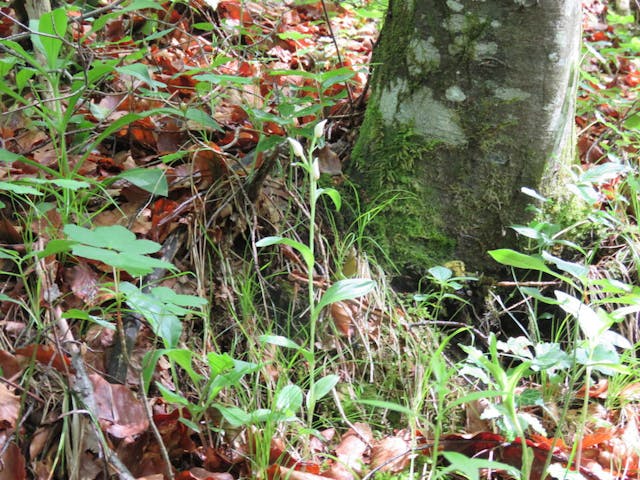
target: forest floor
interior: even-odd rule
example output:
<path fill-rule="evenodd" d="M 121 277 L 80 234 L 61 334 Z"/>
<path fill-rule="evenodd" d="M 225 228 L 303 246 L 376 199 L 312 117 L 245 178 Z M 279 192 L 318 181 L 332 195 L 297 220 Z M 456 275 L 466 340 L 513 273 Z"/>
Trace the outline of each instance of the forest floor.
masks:
<path fill-rule="evenodd" d="M 355 195 L 344 169 L 366 105 L 370 57 L 385 8 L 382 1 L 351 0 L 346 2 L 205 0 L 160 3 L 152 0 L 119 0 L 81 8 L 72 2 L 30 23 L 9 6 L 0 6 L 0 276 L 0 480 L 45 479 L 184 479 L 287 478 L 295 480 L 394 478 L 487 477 L 633 479 L 640 473 L 640 377 L 635 351 L 638 340 L 640 236 L 636 219 L 640 206 L 639 33 L 635 16 L 614 13 L 605 0 L 584 1 L 584 53 L 576 116 L 578 158 L 569 188 L 579 206 L 570 214 L 542 199 L 537 220 L 515 229 L 532 244 L 525 252 L 504 252 L 496 259 L 513 269 L 483 294 L 481 312 L 471 301 L 477 280 L 452 265 L 431 268 L 419 292 L 394 292 L 367 246 L 366 225 L 376 213 L 342 201 Z"/>

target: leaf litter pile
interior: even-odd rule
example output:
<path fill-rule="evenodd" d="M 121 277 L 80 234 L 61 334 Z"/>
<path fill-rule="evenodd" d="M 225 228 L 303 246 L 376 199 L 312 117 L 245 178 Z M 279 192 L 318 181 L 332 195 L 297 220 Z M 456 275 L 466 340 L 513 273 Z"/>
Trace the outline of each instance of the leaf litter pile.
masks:
<path fill-rule="evenodd" d="M 471 460 L 495 461 L 485 474 L 507 476 L 521 466 L 524 445 L 532 454 L 531 478 L 541 478 L 547 465 L 558 465 L 586 478 L 633 478 L 639 468 L 638 384 L 616 391 L 617 408 L 606 408 L 609 388 L 605 381 L 573 395 L 592 412 L 577 445 L 553 422 L 552 407 L 530 406 L 525 413 L 561 437 L 533 434 L 526 439 L 501 436 L 483 413 L 483 401 L 470 401 L 455 423 L 438 423 L 448 431 L 436 439 L 408 410 L 380 401 L 376 408 L 399 414 L 405 428 L 385 417 L 351 423 L 355 382 L 374 384 L 391 351 L 395 357 L 426 340 L 409 325 L 407 311 L 388 307 L 375 294 L 330 305 L 316 347 L 345 363 L 326 367 L 329 391 L 318 414 L 336 417 L 312 433 L 296 417 L 304 400 L 299 389 L 287 387 L 287 380 L 304 384 L 305 351 L 295 343 L 297 325 L 283 325 L 278 314 L 304 318 L 303 293 L 308 284 L 307 264 L 286 243 L 258 256 L 257 239 L 285 231 L 304 237 L 306 209 L 285 137 L 307 135 L 324 118 L 326 142 L 317 152 L 320 172 L 326 183 L 339 186 L 366 99 L 368 65 L 377 34 L 376 9 L 363 2 L 229 1 L 193 0 L 188 3 L 136 0 L 100 2 L 99 15 L 73 7 L 50 16 L 51 33 L 66 31 L 64 42 L 42 42 L 23 34 L 27 21 L 9 6 L 0 7 L 0 30 L 4 50 L 24 54 L 1 59 L 1 196 L 0 230 L 2 273 L 0 339 L 0 480 L 31 478 L 125 478 L 232 479 L 236 478 L 349 479 L 425 468 L 439 453 L 453 466 L 465 454 L 471 478 L 488 465 Z M 615 65 L 602 66 L 597 49 L 625 42 L 606 24 L 607 4 L 596 0 L 585 5 L 585 40 L 591 58 L 581 92 L 578 148 L 583 166 L 603 169 L 603 182 L 594 194 L 603 204 L 614 195 L 623 173 L 607 166 L 613 146 L 612 123 L 638 129 L 639 117 L 628 117 L 640 82 L 637 60 L 620 54 Z M 319 292 L 330 289 L 335 270 L 363 270 L 353 258 L 335 259 L 321 237 L 314 283 Z M 399 379 L 419 376 L 423 371 L 409 353 Z M 599 103 L 604 90 L 624 99 L 621 106 Z M 56 77 L 35 66 L 39 60 L 65 75 Z M 323 217 L 323 235 L 336 235 Z M 292 359 L 303 368 L 282 365 L 283 359 Z M 633 140 L 625 137 L 627 153 L 633 154 Z M 287 357 L 279 353 L 282 348 L 299 352 Z"/>

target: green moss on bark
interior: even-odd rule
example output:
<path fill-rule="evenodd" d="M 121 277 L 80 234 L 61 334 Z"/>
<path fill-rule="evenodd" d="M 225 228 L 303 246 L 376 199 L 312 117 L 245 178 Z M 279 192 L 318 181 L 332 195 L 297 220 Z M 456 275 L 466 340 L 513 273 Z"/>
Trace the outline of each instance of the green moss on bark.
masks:
<path fill-rule="evenodd" d="M 419 178 L 420 165 L 425 155 L 438 151 L 443 143 L 438 141 L 426 141 L 416 136 L 410 126 L 401 126 L 397 129 L 381 127 L 378 113 L 370 108 L 367 114 L 369 118 L 365 123 L 369 128 L 360 132 L 360 139 L 352 156 L 354 162 L 353 177 L 363 192 L 368 192 L 368 197 L 362 198 L 365 210 L 393 196 L 394 201 L 369 224 L 367 232 L 400 271 L 411 276 L 421 276 L 429 267 L 452 259 L 455 242 L 446 232 L 444 220 L 439 215 L 437 193 Z M 372 192 L 378 193 L 376 197 L 371 196 Z"/>

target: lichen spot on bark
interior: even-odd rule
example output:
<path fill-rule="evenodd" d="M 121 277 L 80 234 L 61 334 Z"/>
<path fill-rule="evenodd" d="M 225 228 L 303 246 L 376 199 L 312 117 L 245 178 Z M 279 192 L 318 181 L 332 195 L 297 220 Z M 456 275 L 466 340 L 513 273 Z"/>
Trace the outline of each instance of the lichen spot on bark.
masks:
<path fill-rule="evenodd" d="M 388 127 L 410 126 L 416 134 L 425 139 L 431 139 L 455 146 L 466 145 L 467 141 L 464 131 L 461 126 L 457 113 L 438 100 L 434 99 L 432 90 L 422 85 L 412 92 L 408 91 L 407 81 L 403 80 L 396 80 L 389 87 L 385 88 L 379 98 L 379 109 L 382 123 Z"/>
<path fill-rule="evenodd" d="M 409 43 L 407 51 L 407 65 L 411 76 L 421 76 L 428 72 L 435 70 L 440 66 L 441 56 L 439 51 L 434 42 L 434 38 L 430 35 L 426 40 L 418 38 L 417 34 Z"/>
<path fill-rule="evenodd" d="M 464 6 L 463 4 L 457 1 L 453 0 L 447 0 L 446 5 L 447 3 L 448 8 L 454 11 L 455 12 L 460 12 L 463 10 Z"/>
<path fill-rule="evenodd" d="M 445 96 L 449 101 L 456 102 L 462 102 L 467 98 L 462 89 L 458 85 L 454 85 L 446 89 Z"/>

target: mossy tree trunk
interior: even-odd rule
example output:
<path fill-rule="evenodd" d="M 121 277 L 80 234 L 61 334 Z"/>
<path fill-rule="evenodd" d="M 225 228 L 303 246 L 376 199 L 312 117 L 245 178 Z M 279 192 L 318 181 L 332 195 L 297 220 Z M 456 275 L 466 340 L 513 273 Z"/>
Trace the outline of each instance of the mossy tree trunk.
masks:
<path fill-rule="evenodd" d="M 461 259 L 471 271 L 490 271 L 495 267 L 485 252 L 489 249 L 515 245 L 508 225 L 526 221 L 526 206 L 531 200 L 520 192 L 523 186 L 547 193 L 554 188 L 558 174 L 573 158 L 573 117 L 580 42 L 580 0 L 390 0 L 389 10 L 373 60 L 375 65 L 371 97 L 353 156 L 350 173 L 363 192 L 365 203 L 371 205 L 379 194 L 400 196 L 370 226 L 372 233 L 403 273 L 415 275 L 438 263 Z"/>

